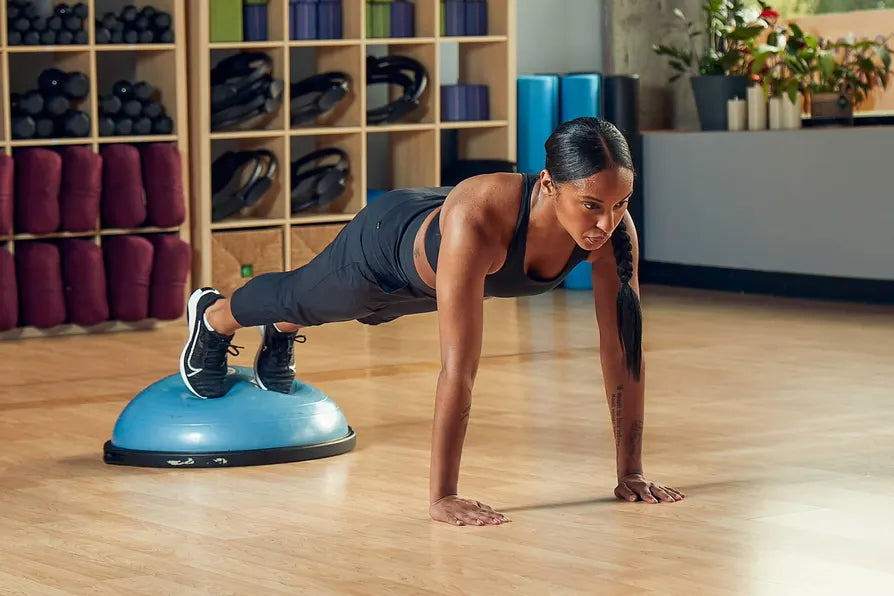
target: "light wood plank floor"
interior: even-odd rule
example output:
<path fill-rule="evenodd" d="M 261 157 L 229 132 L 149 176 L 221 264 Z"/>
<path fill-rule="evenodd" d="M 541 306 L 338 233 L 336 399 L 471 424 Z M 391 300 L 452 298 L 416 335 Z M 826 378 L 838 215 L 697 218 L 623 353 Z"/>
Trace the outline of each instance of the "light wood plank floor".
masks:
<path fill-rule="evenodd" d="M 560 291 L 536 299 L 488 302 L 484 353 L 464 458 L 460 491 L 507 513 L 514 521 L 501 527 L 450 527 L 427 518 L 427 479 L 432 405 L 438 365 L 434 315 L 415 316 L 376 329 L 345 323 L 312 330 L 299 350 L 300 377 L 334 396 L 359 434 L 357 450 L 339 457 L 296 464 L 210 470 L 163 470 L 105 466 L 100 452 L 120 411 L 140 388 L 174 371 L 185 333 L 181 326 L 156 331 L 1 343 L 0 352 L 0 594 L 632 594 L 891 594 L 894 589 L 894 309 L 846 304 L 827 304 L 646 287 L 647 411 L 644 452 L 647 476 L 686 492 L 687 500 L 674 504 L 622 503 L 614 499 L 613 445 L 603 391 L 591 299 L 586 293 Z M 234 363 L 250 365 L 258 338 L 256 330 L 242 330 L 236 343 L 249 347 Z"/>

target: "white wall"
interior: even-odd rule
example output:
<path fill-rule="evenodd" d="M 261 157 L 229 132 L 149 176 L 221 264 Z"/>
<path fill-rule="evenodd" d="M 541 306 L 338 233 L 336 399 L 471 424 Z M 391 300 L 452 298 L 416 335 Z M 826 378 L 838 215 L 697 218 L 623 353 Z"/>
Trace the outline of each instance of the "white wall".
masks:
<path fill-rule="evenodd" d="M 894 220 L 894 194 L 891 189 L 890 149 L 894 144 L 894 127 L 870 128 L 816 128 L 791 131 L 660 133 L 644 135 L 644 258 L 649 261 L 773 272 L 835 276 L 894 281 L 894 250 L 891 239 Z"/>

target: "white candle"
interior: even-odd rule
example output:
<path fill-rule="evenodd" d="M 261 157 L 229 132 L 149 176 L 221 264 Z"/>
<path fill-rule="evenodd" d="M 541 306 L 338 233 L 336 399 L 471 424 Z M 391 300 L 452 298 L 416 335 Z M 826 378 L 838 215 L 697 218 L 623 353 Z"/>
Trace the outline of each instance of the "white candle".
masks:
<path fill-rule="evenodd" d="M 728 125 L 728 130 L 733 131 L 740 131 L 746 129 L 746 120 L 747 116 L 746 107 L 746 101 L 743 99 L 736 98 L 728 101 L 727 107 Z"/>
<path fill-rule="evenodd" d="M 778 130 L 782 128 L 782 113 L 783 109 L 782 97 L 778 96 L 774 96 L 769 99 L 769 128 L 772 130 Z"/>
<path fill-rule="evenodd" d="M 757 84 L 747 89 L 748 119 L 748 128 L 751 130 L 763 130 L 767 128 L 767 103 L 763 88 Z"/>

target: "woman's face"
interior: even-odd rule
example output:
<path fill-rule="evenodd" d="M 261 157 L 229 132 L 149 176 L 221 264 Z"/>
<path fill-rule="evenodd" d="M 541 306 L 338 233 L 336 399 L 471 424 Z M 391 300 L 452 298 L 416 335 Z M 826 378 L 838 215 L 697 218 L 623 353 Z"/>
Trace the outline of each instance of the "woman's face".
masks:
<path fill-rule="evenodd" d="M 589 251 L 596 250 L 605 244 L 626 213 L 634 182 L 634 173 L 628 168 L 615 168 L 602 171 L 585 179 L 569 181 L 557 185 L 545 169 L 541 175 L 541 184 L 548 197 L 554 201 L 558 221 L 582 249 Z"/>

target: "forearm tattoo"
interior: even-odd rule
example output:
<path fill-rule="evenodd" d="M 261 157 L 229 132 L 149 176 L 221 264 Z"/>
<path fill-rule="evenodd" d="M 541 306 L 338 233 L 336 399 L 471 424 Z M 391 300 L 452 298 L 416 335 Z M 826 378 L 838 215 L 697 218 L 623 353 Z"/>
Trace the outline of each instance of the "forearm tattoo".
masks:
<path fill-rule="evenodd" d="M 618 385 L 615 392 L 611 394 L 610 410 L 614 428 L 616 447 L 620 446 L 622 431 L 622 405 L 623 385 Z"/>
<path fill-rule="evenodd" d="M 638 420 L 633 423 L 631 430 L 631 440 L 628 446 L 628 455 L 632 458 L 637 457 L 641 454 L 643 433 L 643 421 Z"/>

